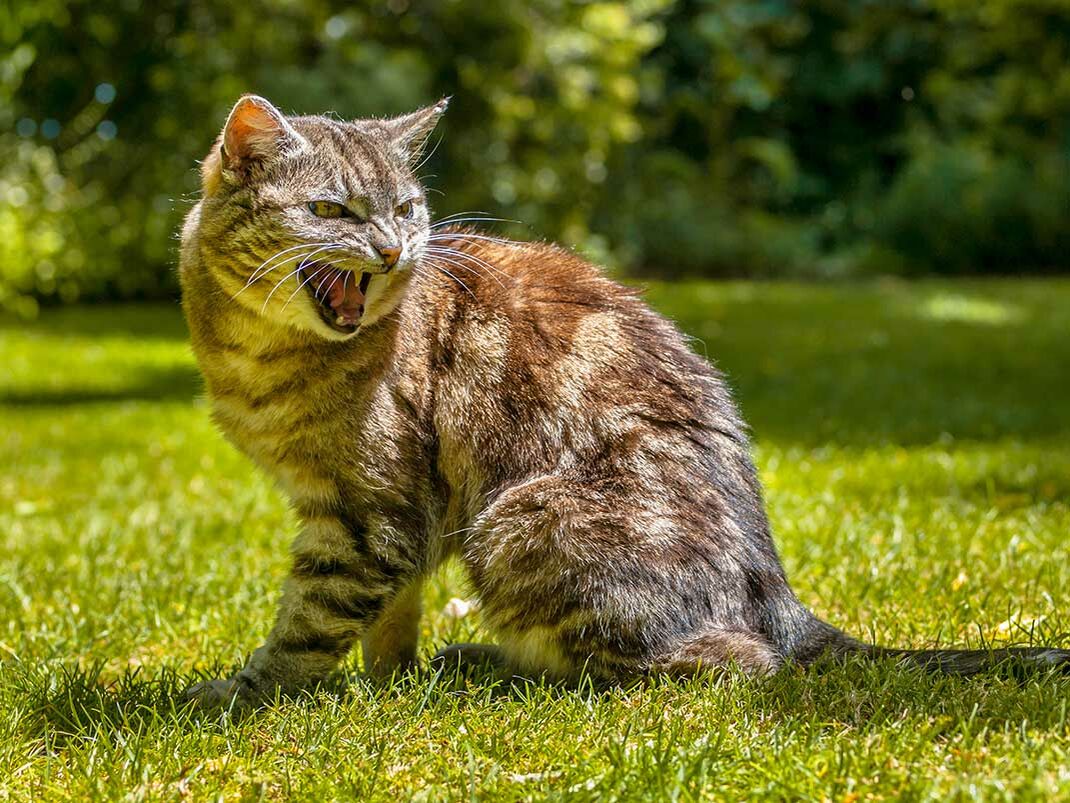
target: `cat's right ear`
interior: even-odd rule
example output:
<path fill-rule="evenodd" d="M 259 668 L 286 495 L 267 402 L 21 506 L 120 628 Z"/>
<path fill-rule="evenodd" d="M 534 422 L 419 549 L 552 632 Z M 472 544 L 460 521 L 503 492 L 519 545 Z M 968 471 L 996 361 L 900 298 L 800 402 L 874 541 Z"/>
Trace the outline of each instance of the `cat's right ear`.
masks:
<path fill-rule="evenodd" d="M 228 178 L 239 182 L 249 175 L 250 167 L 276 157 L 284 151 L 299 145 L 305 141 L 286 120 L 282 113 L 264 98 L 252 94 L 242 96 L 233 107 L 217 143 L 202 165 L 202 175 L 206 193 L 211 194 L 218 186 L 221 179 Z"/>

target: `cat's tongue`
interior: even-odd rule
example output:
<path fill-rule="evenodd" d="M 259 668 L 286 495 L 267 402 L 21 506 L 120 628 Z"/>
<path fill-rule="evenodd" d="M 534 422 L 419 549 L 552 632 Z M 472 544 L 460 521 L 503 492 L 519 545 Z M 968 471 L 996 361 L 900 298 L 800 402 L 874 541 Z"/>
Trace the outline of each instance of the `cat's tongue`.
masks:
<path fill-rule="evenodd" d="M 358 323 L 363 313 L 365 294 L 370 274 L 362 274 L 359 282 L 354 278 L 347 277 L 341 282 L 335 282 L 328 292 L 328 303 L 337 316 L 336 323 L 343 325 L 353 325 Z"/>

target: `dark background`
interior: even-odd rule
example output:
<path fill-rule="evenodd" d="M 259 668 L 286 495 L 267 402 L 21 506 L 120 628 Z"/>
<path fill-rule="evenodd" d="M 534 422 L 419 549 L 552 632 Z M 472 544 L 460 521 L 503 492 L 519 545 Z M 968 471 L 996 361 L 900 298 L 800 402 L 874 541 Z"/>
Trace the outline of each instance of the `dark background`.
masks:
<path fill-rule="evenodd" d="M 497 230 L 563 241 L 626 273 L 659 276 L 838 276 L 1065 272 L 1070 266 L 1070 8 L 1060 0 L 766 0 L 586 2 L 539 1 L 342 3 L 325 0 L 245 0 L 240 3 L 115 0 L 17 0 L 0 14 L 0 307 L 32 314 L 39 302 L 175 297 L 176 228 L 198 192 L 197 166 L 241 92 L 258 91 L 288 112 L 334 112 L 345 117 L 395 114 L 452 94 L 438 149 L 423 168 L 439 215 L 477 209 L 524 222 Z"/>

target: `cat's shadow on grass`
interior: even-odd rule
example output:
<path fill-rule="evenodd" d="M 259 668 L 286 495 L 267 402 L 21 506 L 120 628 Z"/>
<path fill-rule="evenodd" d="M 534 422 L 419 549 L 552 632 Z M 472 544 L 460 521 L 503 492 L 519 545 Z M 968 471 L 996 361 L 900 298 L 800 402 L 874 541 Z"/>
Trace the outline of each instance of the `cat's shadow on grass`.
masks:
<path fill-rule="evenodd" d="M 1026 727 L 1045 733 L 1070 729 L 1070 710 L 1064 701 L 1070 699 L 1070 674 L 1049 671 L 1021 672 L 1008 667 L 970 678 L 948 676 L 900 666 L 854 660 L 809 669 L 789 668 L 767 678 L 747 678 L 731 670 L 688 679 L 654 678 L 623 686 L 604 687 L 588 682 L 568 686 L 523 678 L 506 680 L 489 672 L 459 677 L 423 669 L 384 682 L 353 674 L 341 674 L 311 693 L 280 699 L 258 711 L 202 712 L 186 703 L 185 690 L 199 679 L 167 668 L 150 677 L 137 670 L 106 682 L 99 667 L 60 670 L 58 674 L 23 678 L 27 713 L 26 736 L 43 750 L 59 749 L 72 740 L 104 738 L 165 728 L 229 727 L 231 723 L 293 707 L 294 713 L 355 703 L 365 707 L 409 697 L 414 702 L 413 715 L 444 713 L 444 719 L 461 707 L 476 711 L 482 704 L 510 699 L 518 706 L 611 704 L 617 698 L 631 711 L 642 705 L 663 712 L 677 706 L 693 715 L 696 702 L 727 721 L 759 714 L 763 721 L 808 723 L 832 730 L 860 733 L 878 730 L 896 722 L 924 720 L 935 738 L 954 732 Z"/>
<path fill-rule="evenodd" d="M 134 401 L 167 402 L 190 402 L 203 391 L 203 381 L 193 365 L 176 365 L 165 369 L 143 367 L 116 386 L 102 387 L 92 385 L 62 384 L 55 387 L 39 387 L 25 390 L 17 389 L 0 390 L 0 405 L 15 407 L 46 408 L 95 403 L 120 403 Z"/>
<path fill-rule="evenodd" d="M 179 309 L 178 297 L 169 302 L 81 304 L 76 306 L 55 306 L 44 308 L 36 319 L 26 320 L 0 313 L 0 332 L 7 331 L 14 333 L 59 337 L 124 338 L 132 342 L 159 341 L 186 341 L 189 337 L 188 329 Z"/>

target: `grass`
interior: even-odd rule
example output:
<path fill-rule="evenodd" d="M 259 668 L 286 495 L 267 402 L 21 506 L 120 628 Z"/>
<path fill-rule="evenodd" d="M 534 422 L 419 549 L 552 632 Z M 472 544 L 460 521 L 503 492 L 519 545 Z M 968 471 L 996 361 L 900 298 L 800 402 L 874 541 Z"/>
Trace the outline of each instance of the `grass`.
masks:
<path fill-rule="evenodd" d="M 733 675 L 607 691 L 473 685 L 462 691 L 413 676 L 381 688 L 360 680 L 355 662 L 333 687 L 243 720 L 195 718 L 176 698 L 197 675 L 234 669 L 267 633 L 295 522 L 282 497 L 211 426 L 176 307 L 63 308 L 32 323 L 0 323 L 0 799 L 490 799 L 905 798 L 912 799 L 1070 799 L 1070 679 L 1054 677 L 954 679 L 863 663 L 754 681 Z M 728 373 L 755 433 L 756 452 L 780 549 L 799 595 L 823 616 L 854 633 L 888 644 L 926 646 L 1044 642 L 1070 648 L 1070 285 L 1066 281 L 831 285 L 697 283 L 653 286 L 649 298 L 683 325 Z M 424 654 L 452 640 L 481 639 L 478 614 L 452 619 L 443 611 L 450 596 L 465 595 L 458 572 L 452 568 L 427 591 Z"/>

